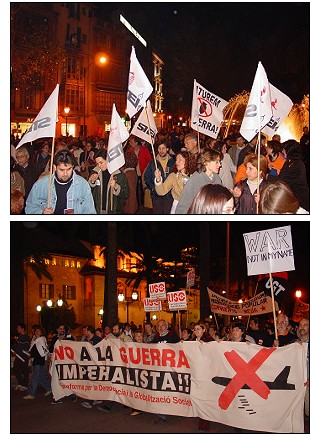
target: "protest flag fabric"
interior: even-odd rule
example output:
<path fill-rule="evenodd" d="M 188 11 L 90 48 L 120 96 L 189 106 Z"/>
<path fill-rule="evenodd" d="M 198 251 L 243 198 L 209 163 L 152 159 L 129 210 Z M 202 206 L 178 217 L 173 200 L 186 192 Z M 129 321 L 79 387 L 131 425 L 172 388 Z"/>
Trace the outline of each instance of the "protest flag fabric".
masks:
<path fill-rule="evenodd" d="M 153 88 L 142 68 L 136 56 L 134 46 L 132 49 L 130 60 L 130 66 L 128 83 L 127 100 L 127 115 L 131 118 L 141 109 L 146 106 L 146 102 L 153 90 Z"/>
<path fill-rule="evenodd" d="M 302 319 L 307 318 L 309 315 L 309 304 L 303 302 L 298 299 L 296 299 L 295 302 L 294 309 L 292 317 L 292 320 L 297 323 Z"/>
<path fill-rule="evenodd" d="M 293 106 L 293 103 L 290 98 L 283 93 L 275 87 L 269 82 L 271 97 L 271 102 L 272 110 L 273 114 L 270 120 L 267 124 L 262 130 L 263 133 L 271 137 L 276 133 L 284 119 L 287 117 Z"/>
<path fill-rule="evenodd" d="M 304 414 L 305 382 L 307 378 L 307 344 L 292 343 L 286 346 L 269 348 L 254 344 L 231 342 L 227 341 L 163 343 L 158 344 L 146 343 L 124 342 L 118 339 L 106 339 L 93 346 L 86 342 L 60 340 L 56 342 L 50 367 L 52 389 L 55 400 L 74 394 L 86 399 L 115 401 L 129 407 L 150 413 L 175 415 L 185 417 L 196 417 L 225 424 L 229 426 L 255 431 L 277 433 L 304 433 Z"/>
<path fill-rule="evenodd" d="M 129 133 L 126 127 L 122 121 L 116 109 L 115 103 L 114 105 L 113 103 L 112 114 L 110 132 L 109 136 L 107 152 L 107 168 L 110 174 L 112 174 L 119 168 L 124 165 L 125 161 L 122 143 L 126 141 L 129 137 Z"/>
<path fill-rule="evenodd" d="M 266 126 L 272 117 L 273 113 L 272 112 L 271 98 L 270 87 L 266 72 L 261 62 L 259 62 L 248 102 L 241 126 L 240 131 L 241 135 L 248 141 L 251 141 L 254 137 L 262 128 Z"/>
<path fill-rule="evenodd" d="M 58 120 L 58 106 L 59 84 L 57 84 L 54 90 L 47 100 L 39 113 L 33 122 L 31 126 L 24 135 L 16 147 L 16 150 L 26 143 L 31 142 L 40 138 L 51 137 L 55 137 L 56 123 Z"/>
<path fill-rule="evenodd" d="M 223 109 L 227 106 L 228 102 L 212 93 L 202 86 L 195 80 L 194 81 L 191 116 L 191 128 L 201 133 L 216 139 L 220 130 L 221 124 L 224 120 L 223 113 Z"/>
<path fill-rule="evenodd" d="M 145 110 L 141 112 L 133 128 L 131 131 L 131 135 L 135 135 L 151 144 L 154 144 L 156 134 L 158 132 L 156 124 L 154 118 L 150 102 L 148 99 Z"/>
<path fill-rule="evenodd" d="M 288 277 L 288 272 L 284 271 L 285 272 L 277 272 L 272 274 L 273 288 L 274 298 L 278 305 L 278 309 L 280 309 L 286 297 L 291 291 L 291 286 Z M 271 283 L 269 274 L 260 274 L 258 277 L 258 291 L 263 291 L 267 295 L 271 297 Z"/>

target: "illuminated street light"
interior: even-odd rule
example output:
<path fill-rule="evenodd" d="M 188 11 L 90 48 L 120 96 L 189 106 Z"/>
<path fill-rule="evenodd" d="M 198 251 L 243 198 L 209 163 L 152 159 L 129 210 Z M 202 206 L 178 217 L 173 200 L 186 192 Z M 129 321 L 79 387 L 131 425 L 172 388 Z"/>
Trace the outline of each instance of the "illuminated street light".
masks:
<path fill-rule="evenodd" d="M 46 304 L 47 304 L 48 307 L 52 307 L 53 303 L 52 304 L 52 300 L 48 300 Z"/>
<path fill-rule="evenodd" d="M 86 104 L 86 75 L 88 76 L 88 80 L 89 80 L 89 68 L 94 64 L 98 66 L 102 66 L 106 64 L 108 60 L 106 56 L 101 52 L 100 52 L 96 54 L 94 59 L 90 61 L 87 67 L 84 67 L 83 74 L 83 136 L 87 136 L 86 125 L 86 115 L 87 111 Z M 87 94 L 87 102 L 88 100 L 88 93 Z M 87 85 L 88 85 L 89 81 L 88 81 Z M 88 91 L 88 87 L 87 90 Z"/>
<path fill-rule="evenodd" d="M 98 313 L 98 315 L 103 316 L 104 312 L 103 308 L 101 308 Z"/>
<path fill-rule="evenodd" d="M 66 107 L 64 108 L 65 116 L 65 133 L 66 139 L 67 141 L 68 133 L 68 115 L 70 111 L 70 107 Z"/>
<path fill-rule="evenodd" d="M 63 301 L 64 300 L 60 299 L 58 301 L 57 299 L 57 304 L 59 307 L 63 306 Z"/>
<path fill-rule="evenodd" d="M 39 313 L 42 309 L 41 305 L 38 305 L 36 308 L 36 309 Z"/>
<path fill-rule="evenodd" d="M 302 294 L 301 290 L 296 290 L 295 295 L 297 298 L 301 298 Z"/>
<path fill-rule="evenodd" d="M 126 301 L 125 296 L 123 293 L 119 293 L 118 296 L 118 301 L 126 304 L 126 312 L 127 324 L 129 321 L 129 305 L 133 303 L 138 300 L 138 293 L 134 291 L 131 296 L 132 300 L 127 300 Z"/>

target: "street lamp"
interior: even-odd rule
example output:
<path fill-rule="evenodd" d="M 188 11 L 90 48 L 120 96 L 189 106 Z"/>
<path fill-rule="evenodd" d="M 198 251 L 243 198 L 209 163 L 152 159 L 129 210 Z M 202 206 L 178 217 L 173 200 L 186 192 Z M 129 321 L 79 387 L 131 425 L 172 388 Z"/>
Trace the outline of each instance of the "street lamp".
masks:
<path fill-rule="evenodd" d="M 134 291 L 131 296 L 132 300 L 127 300 L 126 301 L 125 296 L 123 293 L 119 293 L 118 296 L 118 301 L 126 304 L 126 320 L 128 324 L 129 320 L 129 305 L 133 303 L 138 300 L 138 293 Z"/>
<path fill-rule="evenodd" d="M 89 89 L 87 86 L 87 95 L 86 92 L 86 76 L 87 74 L 89 80 L 89 69 L 94 63 L 98 66 L 102 66 L 106 64 L 107 62 L 107 58 L 104 54 L 99 52 L 95 56 L 94 60 L 90 61 L 87 67 L 84 67 L 83 72 L 83 132 L 82 134 L 85 138 L 87 134 L 86 127 L 86 115 L 88 110 L 86 106 L 86 96 L 87 98 L 87 103 L 88 101 L 88 93 Z"/>
<path fill-rule="evenodd" d="M 301 298 L 302 294 L 301 290 L 296 290 L 295 294 L 296 298 Z"/>
<path fill-rule="evenodd" d="M 66 139 L 67 141 L 68 133 L 68 115 L 70 111 L 70 107 L 66 107 L 64 108 L 65 116 L 65 131 Z"/>

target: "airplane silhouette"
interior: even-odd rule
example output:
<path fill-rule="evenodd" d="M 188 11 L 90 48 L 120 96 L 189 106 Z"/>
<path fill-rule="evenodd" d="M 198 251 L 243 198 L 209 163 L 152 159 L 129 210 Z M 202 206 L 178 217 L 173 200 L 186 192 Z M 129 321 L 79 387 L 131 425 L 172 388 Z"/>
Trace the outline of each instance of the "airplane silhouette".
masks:
<path fill-rule="evenodd" d="M 264 382 L 270 389 L 271 390 L 295 390 L 295 385 L 287 382 L 288 377 L 290 372 L 290 366 L 285 366 L 285 367 L 278 375 L 274 380 L 273 382 L 268 381 L 264 381 Z M 212 380 L 215 383 L 223 386 L 227 386 L 230 382 L 233 379 L 226 377 L 213 377 Z M 241 389 L 252 389 L 246 384 L 245 383 Z"/>

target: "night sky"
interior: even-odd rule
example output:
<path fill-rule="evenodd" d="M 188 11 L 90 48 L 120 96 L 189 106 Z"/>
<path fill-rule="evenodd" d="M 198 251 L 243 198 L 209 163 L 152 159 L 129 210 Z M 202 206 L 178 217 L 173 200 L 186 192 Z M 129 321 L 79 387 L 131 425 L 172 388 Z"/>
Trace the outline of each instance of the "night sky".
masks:
<path fill-rule="evenodd" d="M 199 234 L 200 224 L 195 221 L 163 221 L 159 222 L 139 221 L 117 222 L 118 234 L 118 247 L 121 248 L 125 246 L 136 252 L 144 252 L 147 247 L 154 256 L 170 260 L 177 258 L 181 249 L 190 246 L 199 246 Z M 246 261 L 243 234 L 253 232 L 285 226 L 291 226 L 294 253 L 295 271 L 289 271 L 289 277 L 292 284 L 305 289 L 308 296 L 309 280 L 309 255 L 308 251 L 309 237 L 309 223 L 292 221 L 236 221 L 230 223 L 230 261 L 246 271 Z M 77 239 L 91 241 L 93 235 L 93 243 L 105 245 L 107 240 L 107 222 L 40 222 L 39 224 L 48 237 L 50 233 L 57 235 L 65 240 L 72 240 Z M 215 274 L 222 274 L 225 266 L 226 248 L 226 222 L 218 221 L 201 223 L 210 229 L 210 260 L 218 270 Z M 35 241 L 36 234 L 34 229 L 26 229 L 26 236 L 31 242 Z M 13 235 L 11 247 L 17 247 L 20 241 L 18 237 Z"/>
<path fill-rule="evenodd" d="M 212 92 L 227 100 L 244 90 L 250 91 L 252 86 L 258 62 L 262 62 L 270 82 L 292 99 L 294 103 L 300 103 L 304 95 L 309 93 L 308 81 L 309 77 L 309 3 L 233 3 L 211 3 L 207 2 L 191 3 L 187 2 L 181 3 L 132 3 L 98 3 L 98 8 L 111 12 L 119 6 L 120 11 L 147 42 L 164 59 L 164 89 L 165 105 L 174 108 L 175 112 L 190 111 L 194 78 Z M 143 46 L 137 41 L 136 46 L 138 50 Z"/>

